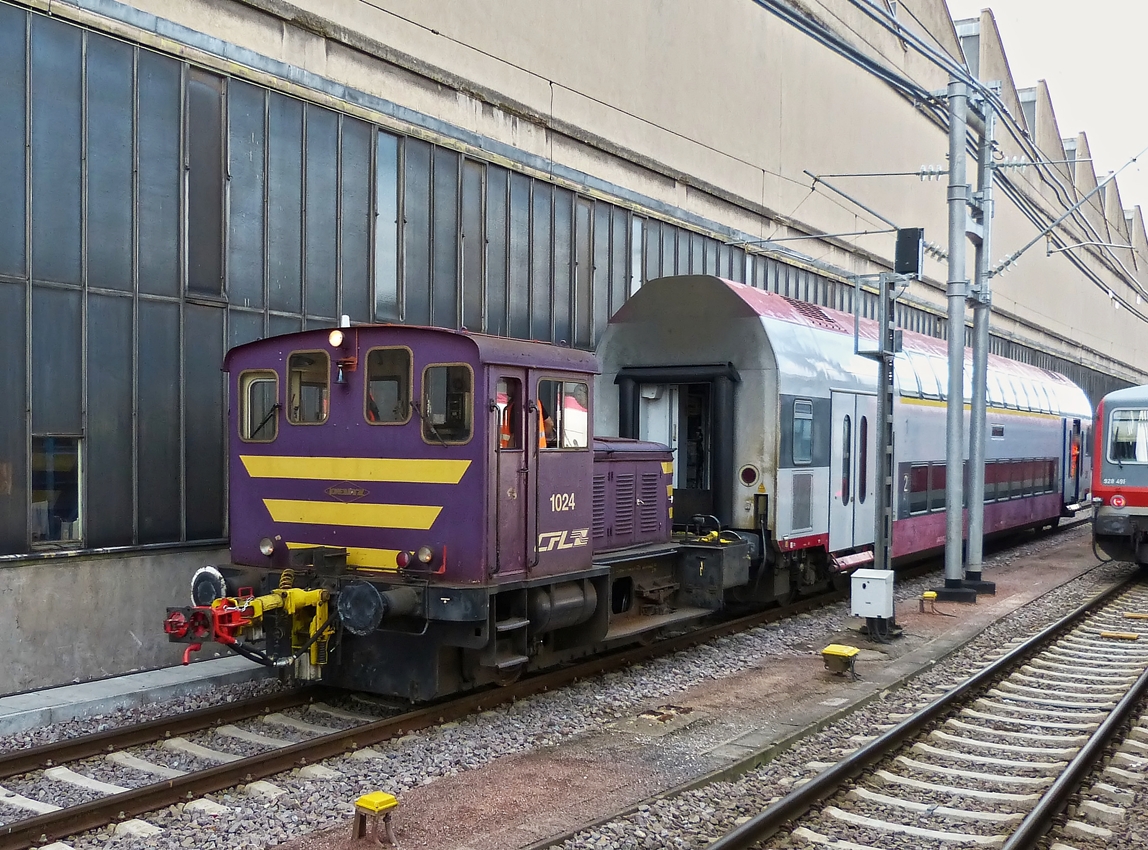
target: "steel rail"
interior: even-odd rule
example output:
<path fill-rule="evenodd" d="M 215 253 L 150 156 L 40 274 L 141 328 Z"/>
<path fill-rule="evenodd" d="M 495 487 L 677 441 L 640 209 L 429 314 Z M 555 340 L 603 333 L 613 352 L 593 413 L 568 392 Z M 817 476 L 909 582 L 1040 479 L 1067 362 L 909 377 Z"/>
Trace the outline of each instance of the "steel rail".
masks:
<path fill-rule="evenodd" d="M 0 754 L 0 779 L 126 748 L 151 743 L 164 738 L 202 730 L 221 722 L 247 719 L 268 712 L 273 712 L 324 699 L 336 693 L 333 689 L 312 686 L 203 708 L 136 724 Z"/>
<path fill-rule="evenodd" d="M 1131 578 L 1098 594 L 1001 657 L 991 664 L 864 746 L 708 846 L 707 850 L 745 850 L 770 837 L 790 821 L 800 817 L 821 800 L 840 790 L 841 786 L 874 763 L 888 756 L 933 721 L 970 695 L 1011 669 L 1055 638 L 1072 628 L 1085 616 L 1127 589 L 1136 579 Z M 1016 844 L 1010 850 L 1034 846 Z M 1073 788 L 1062 794 L 1066 798 Z"/>

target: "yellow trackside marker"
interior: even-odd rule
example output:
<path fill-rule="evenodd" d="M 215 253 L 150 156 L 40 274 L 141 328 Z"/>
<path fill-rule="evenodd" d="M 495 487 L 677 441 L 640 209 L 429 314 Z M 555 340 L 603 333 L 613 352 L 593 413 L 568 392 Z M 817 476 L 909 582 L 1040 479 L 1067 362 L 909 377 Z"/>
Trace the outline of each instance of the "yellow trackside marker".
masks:
<path fill-rule="evenodd" d="M 1132 612 L 1124 612 L 1123 617 L 1127 619 L 1144 620 L 1148 620 L 1148 613 Z"/>
<path fill-rule="evenodd" d="M 673 473 L 673 462 L 671 461 L 669 462 L 662 462 L 662 469 L 663 473 L 668 475 Z"/>
<path fill-rule="evenodd" d="M 458 484 L 472 462 L 468 460 L 388 458 L 309 457 L 241 455 L 240 458 L 251 478 L 271 478 L 321 480 L 339 480 L 392 483 Z"/>
<path fill-rule="evenodd" d="M 1100 635 L 1103 638 L 1134 641 L 1138 639 L 1140 635 L 1136 633 L 1120 632 L 1101 632 Z"/>
<path fill-rule="evenodd" d="M 346 547 L 348 565 L 362 569 L 372 570 L 393 571 L 398 570 L 397 557 L 400 550 L 396 550 L 360 547 Z M 287 542 L 288 549 L 294 549 L 313 548 L 324 544 L 297 542 Z"/>
<path fill-rule="evenodd" d="M 379 528 L 427 530 L 431 528 L 441 510 L 441 506 L 400 505 L 357 502 L 353 503 L 274 499 L 263 499 L 274 522 L 316 525 L 328 525 Z"/>

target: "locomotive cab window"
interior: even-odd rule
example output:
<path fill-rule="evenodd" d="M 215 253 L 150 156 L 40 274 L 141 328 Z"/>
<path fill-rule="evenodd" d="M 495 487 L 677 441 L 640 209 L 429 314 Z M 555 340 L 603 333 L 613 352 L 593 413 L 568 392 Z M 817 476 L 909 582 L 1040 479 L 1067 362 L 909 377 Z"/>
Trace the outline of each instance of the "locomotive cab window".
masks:
<path fill-rule="evenodd" d="M 1115 462 L 1130 462 L 1139 463 L 1148 462 L 1148 409 L 1125 409 L 1112 412 L 1108 459 Z"/>
<path fill-rule="evenodd" d="M 808 400 L 795 400 L 793 407 L 793 423 L 792 460 L 795 465 L 808 465 L 812 463 L 813 428 L 813 402 Z"/>
<path fill-rule="evenodd" d="M 271 442 L 276 439 L 278 423 L 278 376 L 274 371 L 260 371 L 243 372 L 239 379 L 240 387 L 239 435 L 244 442 Z"/>
<path fill-rule="evenodd" d="M 539 448 L 555 449 L 586 448 L 588 444 L 589 428 L 589 413 L 588 384 L 574 381 L 540 380 L 538 386 Z"/>
<path fill-rule="evenodd" d="M 326 421 L 328 415 L 329 399 L 330 365 L 327 353 L 323 351 L 304 351 L 291 354 L 288 367 L 288 421 L 292 424 L 320 424 Z"/>
<path fill-rule="evenodd" d="M 511 378 L 500 378 L 496 385 L 495 409 L 497 417 L 499 433 L 498 448 L 502 451 L 514 451 L 522 449 L 521 381 Z"/>
<path fill-rule="evenodd" d="M 436 364 L 424 368 L 422 384 L 422 408 L 420 412 L 423 440 L 432 444 L 462 444 L 471 440 L 473 417 L 473 373 L 467 364 Z"/>
<path fill-rule="evenodd" d="M 410 420 L 411 352 L 406 348 L 377 348 L 369 351 L 367 358 L 365 412 L 369 424 L 403 424 Z"/>

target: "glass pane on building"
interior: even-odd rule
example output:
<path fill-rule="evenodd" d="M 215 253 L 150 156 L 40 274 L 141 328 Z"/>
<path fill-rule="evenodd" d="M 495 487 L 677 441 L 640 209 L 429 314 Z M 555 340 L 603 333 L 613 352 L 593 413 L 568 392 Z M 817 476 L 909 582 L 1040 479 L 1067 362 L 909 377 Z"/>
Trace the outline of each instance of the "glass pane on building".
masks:
<path fill-rule="evenodd" d="M 0 361 L 9 365 L 0 370 L 0 398 L 7 400 L 0 407 L 0 555 L 25 551 L 27 543 L 27 514 L 29 507 L 26 488 L 27 425 L 25 415 L 25 366 L 27 354 L 25 347 L 25 289 L 23 285 L 0 283 Z M 2 6 L 0 8 L 0 22 L 4 19 Z"/>
<path fill-rule="evenodd" d="M 132 291 L 133 129 L 134 92 L 133 87 L 134 50 L 131 46 L 116 40 L 89 34 L 86 55 L 87 77 L 87 175 L 88 281 L 91 286 Z"/>
<path fill-rule="evenodd" d="M 85 543 L 92 547 L 130 545 L 133 541 L 134 514 L 133 495 L 133 418 L 132 379 L 133 369 L 132 298 L 91 294 L 88 305 L 88 412 L 84 446 L 84 464 L 89 496 L 85 513 Z"/>
<path fill-rule="evenodd" d="M 371 320 L 372 302 L 370 271 L 371 238 L 374 224 L 371 219 L 371 165 L 374 129 L 364 122 L 344 116 L 342 122 L 341 183 L 341 313 L 349 315 L 352 321 L 367 322 Z"/>
<path fill-rule="evenodd" d="M 380 131 L 377 136 L 376 159 L 375 277 L 375 321 L 398 321 L 400 317 L 398 284 L 398 236 L 399 232 L 398 209 L 398 159 L 399 137 Z"/>
<path fill-rule="evenodd" d="M 508 320 L 507 316 L 509 271 L 508 206 L 508 172 L 502 168 L 487 165 L 486 238 L 487 242 L 486 301 L 486 332 L 497 335 L 504 336 L 508 334 Z"/>
<path fill-rule="evenodd" d="M 54 548 L 80 545 L 83 538 L 83 526 L 81 514 L 81 469 L 79 439 L 75 437 L 33 437 L 31 463 L 31 539 L 34 548 Z"/>
<path fill-rule="evenodd" d="M 524 339 L 530 339 L 530 242 L 531 200 L 530 196 L 531 180 L 523 175 L 511 172 L 510 177 L 509 275 L 509 336 Z"/>
<path fill-rule="evenodd" d="M 180 450 L 180 391 L 179 304 L 141 300 L 138 306 L 139 316 L 137 361 L 139 368 L 137 405 L 138 409 L 137 467 L 139 471 L 137 515 L 138 543 L 177 542 L 181 536 L 181 513 L 182 460 Z"/>
<path fill-rule="evenodd" d="M 26 54 L 25 49 L 27 13 L 5 4 L 0 4 L 0 127 L 6 128 L 0 135 L 0 275 L 22 276 L 26 273 L 25 252 L 25 123 Z M 4 551 L 3 534 L 0 530 L 0 552 Z"/>
<path fill-rule="evenodd" d="M 81 120 L 82 98 L 81 69 L 82 31 L 74 26 L 39 15 L 33 15 L 31 30 L 31 55 L 32 245 L 33 275 L 38 279 L 79 284 L 81 275 Z"/>
<path fill-rule="evenodd" d="M 483 212 L 485 167 L 481 162 L 465 159 L 463 165 L 461 196 L 461 236 L 463 312 L 462 325 L 471 331 L 480 332 L 483 328 L 484 295 L 483 291 L 486 244 Z"/>
<path fill-rule="evenodd" d="M 231 79 L 228 86 L 229 155 L 228 268 L 227 300 L 234 306 L 262 307 L 264 302 L 264 237 L 266 92 L 262 89 Z"/>
<path fill-rule="evenodd" d="M 553 277 L 551 225 L 552 207 L 552 187 L 536 179 L 533 184 L 531 232 L 533 261 L 530 293 L 531 299 L 531 315 L 530 338 L 546 341 L 552 340 L 552 325 L 551 306 Z"/>
<path fill-rule="evenodd" d="M 80 434 L 82 429 L 81 412 L 81 292 L 76 290 L 34 287 L 32 299 L 32 429 L 34 433 Z"/>
<path fill-rule="evenodd" d="M 459 155 L 451 151 L 436 147 L 433 153 L 433 232 L 432 236 L 433 254 L 433 270 L 432 323 L 438 327 L 455 328 L 459 326 L 458 307 L 458 241 Z"/>
<path fill-rule="evenodd" d="M 336 317 L 337 263 L 338 141 L 338 116 L 332 111 L 309 105 L 306 109 L 306 196 L 305 201 L 306 223 L 305 278 L 306 314 L 331 317 Z"/>
<path fill-rule="evenodd" d="M 404 321 L 411 324 L 426 325 L 430 323 L 430 172 L 431 146 L 426 142 L 409 138 L 404 140 L 404 164 L 403 227 L 404 260 L 403 275 Z"/>
<path fill-rule="evenodd" d="M 188 193 L 187 204 L 188 288 L 189 293 L 213 296 L 222 295 L 223 188 L 224 184 L 223 139 L 225 82 L 222 77 L 193 68 L 188 71 L 186 118 L 186 136 L 188 171 L 187 180 Z"/>
<path fill-rule="evenodd" d="M 185 409 L 185 439 L 186 535 L 188 540 L 218 539 L 224 535 L 224 489 L 226 412 L 224 402 L 224 375 L 222 371 L 224 348 L 224 310 L 219 307 L 188 304 L 185 313 L 185 337 L 196 342 L 184 348 Z"/>
<path fill-rule="evenodd" d="M 268 135 L 268 273 L 269 277 L 268 302 L 271 309 L 298 312 L 301 308 L 302 210 L 302 121 L 303 105 L 298 101 L 273 92 L 270 97 Z"/>
<path fill-rule="evenodd" d="M 180 63 L 141 49 L 137 64 L 138 86 L 137 124 L 138 188 L 138 274 L 140 291 L 154 294 L 177 295 L 179 290 L 180 252 L 175 248 L 179 243 L 180 191 L 181 169 L 180 152 Z"/>
<path fill-rule="evenodd" d="M 572 309 L 572 283 L 573 193 L 566 189 L 554 188 L 553 224 L 553 316 L 554 340 L 570 346 L 573 342 Z"/>

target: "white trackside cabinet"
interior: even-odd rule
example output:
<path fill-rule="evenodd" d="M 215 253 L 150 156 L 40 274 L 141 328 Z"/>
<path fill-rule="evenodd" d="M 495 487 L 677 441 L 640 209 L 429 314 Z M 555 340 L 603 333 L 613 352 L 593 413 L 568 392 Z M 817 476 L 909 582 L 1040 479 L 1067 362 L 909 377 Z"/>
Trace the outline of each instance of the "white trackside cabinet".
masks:
<path fill-rule="evenodd" d="M 890 570 L 858 569 L 851 574 L 851 613 L 855 616 L 867 618 L 878 618 L 891 619 L 894 613 L 893 600 L 894 572 Z"/>

